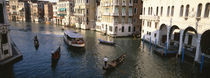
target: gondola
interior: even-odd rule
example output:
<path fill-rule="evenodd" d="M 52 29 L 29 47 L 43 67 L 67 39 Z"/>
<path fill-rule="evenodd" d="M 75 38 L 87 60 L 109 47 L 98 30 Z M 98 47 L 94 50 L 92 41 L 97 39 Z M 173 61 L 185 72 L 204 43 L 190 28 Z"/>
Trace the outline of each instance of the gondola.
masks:
<path fill-rule="evenodd" d="M 37 50 L 39 46 L 39 42 L 37 36 L 35 36 L 34 39 L 34 45 Z"/>
<path fill-rule="evenodd" d="M 111 61 L 112 62 L 108 62 L 107 66 L 103 66 L 103 70 L 108 70 L 112 69 L 116 67 L 120 64 L 123 63 L 126 55 L 125 53 L 121 55 L 121 56 L 116 59 Z"/>
<path fill-rule="evenodd" d="M 98 39 L 100 43 L 110 45 L 114 45 L 116 44 L 112 41 L 107 41 L 100 39 Z"/>
<path fill-rule="evenodd" d="M 56 50 L 52 52 L 52 61 L 58 60 L 60 57 L 60 45 Z"/>

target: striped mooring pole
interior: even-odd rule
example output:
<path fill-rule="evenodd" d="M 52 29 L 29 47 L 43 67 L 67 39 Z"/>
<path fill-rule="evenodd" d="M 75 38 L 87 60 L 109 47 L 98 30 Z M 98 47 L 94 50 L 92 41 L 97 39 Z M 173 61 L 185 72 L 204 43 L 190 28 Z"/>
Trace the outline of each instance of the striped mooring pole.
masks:
<path fill-rule="evenodd" d="M 165 50 L 165 56 L 167 56 L 167 43 L 166 41 Z"/>
<path fill-rule="evenodd" d="M 184 47 L 181 49 L 183 49 L 182 52 L 182 59 L 181 61 L 183 64 L 184 60 Z"/>
<path fill-rule="evenodd" d="M 202 72 L 204 59 L 204 54 L 202 54 L 201 57 L 201 61 L 200 72 Z"/>

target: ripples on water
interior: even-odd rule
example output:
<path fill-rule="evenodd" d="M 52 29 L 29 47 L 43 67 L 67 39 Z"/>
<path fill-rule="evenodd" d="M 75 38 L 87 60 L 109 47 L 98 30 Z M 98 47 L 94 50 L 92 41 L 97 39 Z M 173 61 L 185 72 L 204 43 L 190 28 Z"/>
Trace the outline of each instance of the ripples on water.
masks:
<path fill-rule="evenodd" d="M 15 42 L 18 47 L 21 51 L 23 55 L 23 60 L 17 63 L 12 66 L 7 66 L 9 68 L 1 69 L 1 76 L 13 77 L 22 78 L 50 78 L 54 77 L 59 78 L 101 78 L 105 77 L 120 78 L 188 78 L 209 77 L 205 74 L 196 74 L 199 69 L 194 68 L 192 62 L 187 62 L 183 64 L 179 64 L 180 61 L 173 57 L 171 58 L 166 58 L 158 56 L 148 49 L 148 44 L 146 44 L 144 49 L 139 48 L 140 44 L 141 44 L 139 39 L 127 38 L 115 38 L 115 39 L 105 36 L 101 35 L 101 33 L 87 30 L 86 31 L 82 30 L 75 30 L 83 35 L 86 42 L 86 47 L 82 49 L 77 49 L 72 47 L 68 47 L 63 41 L 63 32 L 61 27 L 53 25 L 38 24 L 30 23 L 11 23 L 11 29 L 12 29 L 10 33 L 12 38 Z M 114 59 L 119 56 L 126 51 L 127 54 L 125 62 L 117 67 L 117 68 L 109 72 L 102 71 L 103 61 L 103 57 L 108 56 L 109 60 Z M 55 67 L 51 67 L 51 51 L 55 50 L 61 44 L 61 56 L 58 62 Z M 117 43 L 117 46 L 109 46 L 98 43 L 98 38 L 113 41 Z M 33 36 L 37 35 L 40 42 L 40 46 L 36 51 L 33 44 Z M 3 75 L 2 73 L 7 73 Z"/>

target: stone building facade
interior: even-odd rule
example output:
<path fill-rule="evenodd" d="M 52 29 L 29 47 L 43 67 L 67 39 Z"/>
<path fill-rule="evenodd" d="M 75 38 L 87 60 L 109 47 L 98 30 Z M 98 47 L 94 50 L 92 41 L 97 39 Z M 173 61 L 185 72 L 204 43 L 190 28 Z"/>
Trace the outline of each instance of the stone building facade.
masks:
<path fill-rule="evenodd" d="M 184 49 L 186 51 L 184 52 L 189 54 L 193 57 L 195 61 L 200 61 L 201 54 L 202 55 L 209 55 L 210 53 L 210 47 L 209 43 L 210 35 L 210 6 L 210 2 L 207 0 L 198 0 L 200 1 L 194 0 L 181 0 L 177 1 L 173 0 L 143 0 L 143 13 L 140 17 L 141 20 L 142 18 L 142 34 L 141 38 L 145 40 L 150 41 L 155 44 L 156 41 L 159 46 L 164 46 L 166 45 L 168 49 L 172 47 L 178 49 L 178 54 L 181 55 Z"/>
<path fill-rule="evenodd" d="M 95 28 L 96 16 L 96 0 L 76 0 L 74 1 L 75 3 L 74 10 L 74 14 L 76 22 L 76 24 L 75 22 L 76 28 L 87 29 L 93 29 Z"/>

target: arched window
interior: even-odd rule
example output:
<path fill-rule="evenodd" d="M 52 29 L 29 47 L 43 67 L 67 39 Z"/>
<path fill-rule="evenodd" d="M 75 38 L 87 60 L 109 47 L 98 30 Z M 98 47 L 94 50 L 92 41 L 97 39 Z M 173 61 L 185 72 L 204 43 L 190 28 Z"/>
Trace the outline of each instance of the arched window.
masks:
<path fill-rule="evenodd" d="M 163 7 L 161 7 L 161 17 L 163 12 Z"/>
<path fill-rule="evenodd" d="M 185 17 L 188 17 L 189 13 L 189 7 L 191 6 L 187 5 L 186 8 Z"/>
<path fill-rule="evenodd" d="M 199 4 L 197 10 L 197 17 L 200 17 L 201 15 L 202 8 L 202 4 Z"/>
<path fill-rule="evenodd" d="M 182 5 L 181 4 L 180 11 L 180 17 L 184 16 L 183 15 L 184 6 Z"/>
<path fill-rule="evenodd" d="M 151 16 L 152 14 L 153 8 L 151 6 Z"/>
<path fill-rule="evenodd" d="M 145 16 L 145 6 L 144 8 L 144 12 L 143 12 Z"/>
<path fill-rule="evenodd" d="M 148 7 L 148 15 L 150 15 L 150 7 Z"/>
<path fill-rule="evenodd" d="M 209 17 L 209 12 L 210 14 L 209 10 L 210 12 L 210 3 L 207 3 L 205 8 L 205 12 L 204 17 Z"/>
<path fill-rule="evenodd" d="M 174 14 L 174 6 L 172 6 L 171 11 L 171 16 L 175 15 Z"/>
<path fill-rule="evenodd" d="M 122 32 L 124 32 L 124 26 L 122 26 Z"/>
<path fill-rule="evenodd" d="M 158 10 L 159 8 L 157 6 L 156 10 L 156 14 L 158 17 Z"/>
<path fill-rule="evenodd" d="M 169 16 L 170 10 L 170 6 L 168 6 L 167 12 L 167 16 Z"/>
<path fill-rule="evenodd" d="M 118 28 L 116 25 L 115 30 L 116 33 L 118 29 Z"/>
<path fill-rule="evenodd" d="M 131 31 L 131 27 L 129 25 L 128 30 L 129 33 Z"/>

